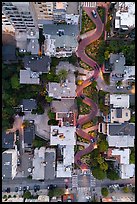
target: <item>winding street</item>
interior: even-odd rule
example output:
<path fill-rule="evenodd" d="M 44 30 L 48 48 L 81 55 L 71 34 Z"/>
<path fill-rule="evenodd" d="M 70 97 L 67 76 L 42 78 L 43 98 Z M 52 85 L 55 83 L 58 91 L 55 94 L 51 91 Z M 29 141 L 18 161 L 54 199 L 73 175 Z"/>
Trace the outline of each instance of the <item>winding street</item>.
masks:
<path fill-rule="evenodd" d="M 97 12 L 96 8 L 92 8 L 84 7 L 83 8 L 87 14 L 89 16 L 96 26 L 96 28 L 91 32 L 90 30 L 85 36 L 83 35 L 78 37 L 79 41 L 79 45 L 77 50 L 76 53 L 77 57 L 78 57 L 84 62 L 89 65 L 89 66 L 94 68 L 94 73 L 88 78 L 84 81 L 82 85 L 78 86 L 76 91 L 77 95 L 77 97 L 80 97 L 81 93 L 84 97 L 82 101 L 91 107 L 91 111 L 88 115 L 84 116 L 77 121 L 77 126 L 76 133 L 81 137 L 87 139 L 90 143 L 88 147 L 76 153 L 75 158 L 75 164 L 77 165 L 83 170 L 88 168 L 87 164 L 86 164 L 81 161 L 81 157 L 89 153 L 95 149 L 97 147 L 95 141 L 91 143 L 91 139 L 95 138 L 93 137 L 83 130 L 81 128 L 82 125 L 93 119 L 96 115 L 98 111 L 98 107 L 96 103 L 91 99 L 85 96 L 83 94 L 83 89 L 88 86 L 92 83 L 91 76 L 93 80 L 97 80 L 97 79 L 99 75 L 100 69 L 99 65 L 85 53 L 85 48 L 90 44 L 100 38 L 104 30 L 104 25 L 101 20 L 99 15 Z M 97 14 L 97 18 L 94 18 L 92 15 L 92 10 L 95 10 Z"/>

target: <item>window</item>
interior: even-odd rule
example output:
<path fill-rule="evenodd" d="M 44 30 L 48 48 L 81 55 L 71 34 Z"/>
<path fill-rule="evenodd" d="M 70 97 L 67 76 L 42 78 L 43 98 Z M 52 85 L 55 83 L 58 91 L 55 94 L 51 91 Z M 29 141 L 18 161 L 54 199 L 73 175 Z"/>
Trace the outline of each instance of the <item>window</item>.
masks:
<path fill-rule="evenodd" d="M 126 118 L 128 115 L 128 113 L 126 113 Z"/>

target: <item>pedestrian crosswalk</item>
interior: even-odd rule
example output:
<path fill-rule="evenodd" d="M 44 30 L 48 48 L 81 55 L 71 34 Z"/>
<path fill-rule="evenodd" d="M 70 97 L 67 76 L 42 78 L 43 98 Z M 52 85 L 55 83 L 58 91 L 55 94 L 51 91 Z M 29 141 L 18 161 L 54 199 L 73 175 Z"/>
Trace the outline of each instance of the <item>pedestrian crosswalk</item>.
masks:
<path fill-rule="evenodd" d="M 72 188 L 77 188 L 78 186 L 78 175 L 72 175 Z"/>
<path fill-rule="evenodd" d="M 97 186 L 96 185 L 96 180 L 92 174 L 91 172 L 90 182 L 90 186 L 93 187 Z"/>

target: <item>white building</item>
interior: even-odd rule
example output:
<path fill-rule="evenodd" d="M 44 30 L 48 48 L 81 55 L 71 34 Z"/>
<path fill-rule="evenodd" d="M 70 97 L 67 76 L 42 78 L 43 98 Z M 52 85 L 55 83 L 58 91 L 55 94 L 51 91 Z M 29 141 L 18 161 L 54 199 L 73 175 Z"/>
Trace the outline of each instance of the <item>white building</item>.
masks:
<path fill-rule="evenodd" d="M 51 148 L 52 149 L 48 148 L 47 149 L 44 147 L 39 148 L 41 149 L 36 148 L 34 151 L 33 165 L 32 178 L 36 180 L 53 179 L 55 175 L 55 149 Z"/>
<path fill-rule="evenodd" d="M 50 143 L 50 145 L 57 145 L 61 146 L 63 158 L 63 162 L 59 162 L 59 160 L 57 164 L 57 169 L 56 176 L 59 177 L 71 177 L 72 168 L 74 163 L 74 145 L 76 145 L 76 140 L 75 135 L 76 127 L 67 127 L 63 126 L 61 127 L 55 126 L 51 126 Z"/>
<path fill-rule="evenodd" d="M 134 82 L 135 78 L 135 66 L 125 66 L 124 74 L 124 78 L 123 81 L 129 80 L 133 80 Z"/>
<path fill-rule="evenodd" d="M 17 160 L 18 156 L 17 155 L 17 151 L 14 149 L 9 149 L 5 151 L 2 154 L 2 179 L 7 178 L 15 179 L 13 178 L 16 176 L 17 172 Z"/>
<path fill-rule="evenodd" d="M 117 4 L 115 6 L 116 10 L 117 9 L 116 13 L 115 24 L 115 28 L 120 28 L 128 30 L 128 28 L 135 28 L 135 2 L 117 2 Z"/>
<path fill-rule="evenodd" d="M 134 164 L 130 164 L 130 149 L 128 148 L 126 149 L 121 150 L 119 149 L 113 149 L 112 152 L 112 156 L 119 156 L 118 162 L 119 164 L 119 174 L 122 180 L 123 179 L 128 179 L 134 176 L 135 174 L 135 166 Z"/>
<path fill-rule="evenodd" d="M 129 108 L 129 95 L 125 94 L 110 94 L 110 105 L 113 105 L 114 108 L 119 108 L 117 107 L 125 108 Z"/>
<path fill-rule="evenodd" d="M 116 122 L 123 123 L 130 120 L 131 116 L 131 111 L 127 108 L 112 108 L 110 111 L 110 122 L 112 123 Z"/>

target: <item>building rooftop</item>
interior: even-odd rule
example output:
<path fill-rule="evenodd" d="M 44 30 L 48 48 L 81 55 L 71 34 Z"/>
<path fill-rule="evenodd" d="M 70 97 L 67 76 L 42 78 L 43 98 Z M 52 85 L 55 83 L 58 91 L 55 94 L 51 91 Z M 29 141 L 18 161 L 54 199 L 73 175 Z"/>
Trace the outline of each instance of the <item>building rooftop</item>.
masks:
<path fill-rule="evenodd" d="M 118 154 L 120 157 L 120 159 L 119 163 L 122 164 L 129 164 L 130 154 L 130 149 L 129 148 L 127 149 L 122 149 L 124 150 L 117 149 L 113 149 L 112 152 L 112 156 L 116 156 L 115 155 L 117 156 Z"/>
<path fill-rule="evenodd" d="M 131 116 L 131 113 L 129 109 L 125 108 L 114 108 L 110 110 L 110 121 L 111 123 L 116 122 L 122 123 L 130 120 Z"/>
<path fill-rule="evenodd" d="M 2 132 L 2 148 L 6 148 L 10 149 L 14 147 L 14 133 L 12 132 L 10 133 Z"/>
<path fill-rule="evenodd" d="M 5 61 L 16 61 L 17 60 L 16 53 L 16 46 L 15 45 L 5 44 L 2 46 L 2 60 Z"/>
<path fill-rule="evenodd" d="M 107 124 L 108 128 L 108 132 L 107 130 L 108 135 L 113 136 L 119 136 L 123 137 L 121 136 L 127 136 L 125 135 L 130 136 L 135 136 L 135 124 L 126 122 L 124 123 L 111 123 Z"/>
<path fill-rule="evenodd" d="M 113 105 L 114 108 L 122 107 L 125 108 L 129 108 L 129 95 L 125 94 L 110 94 L 110 105 Z"/>
<path fill-rule="evenodd" d="M 118 2 L 116 6 L 117 9 L 116 14 L 115 24 L 115 28 L 121 28 L 125 26 L 128 28 L 129 27 L 130 27 L 134 28 L 135 26 L 135 2 Z"/>
<path fill-rule="evenodd" d="M 14 149 L 9 149 L 5 151 L 2 154 L 2 177 L 5 178 L 11 178 L 13 179 L 15 177 L 17 164 L 17 151 Z"/>
<path fill-rule="evenodd" d="M 49 148 L 46 149 L 45 147 L 41 147 L 40 149 L 36 148 L 34 151 L 33 166 L 33 179 L 39 180 L 42 179 L 42 180 L 45 179 L 54 179 L 55 177 L 55 149 Z"/>
<path fill-rule="evenodd" d="M 54 179 L 55 177 L 55 156 L 56 154 L 55 149 L 52 149 L 48 148 L 47 150 L 46 148 L 45 159 L 46 163 L 45 170 L 45 179 Z"/>
<path fill-rule="evenodd" d="M 121 172 L 120 173 L 121 179 L 127 179 L 131 178 L 135 176 L 135 164 L 125 164 L 121 165 L 121 169 L 120 167 Z"/>
<path fill-rule="evenodd" d="M 44 181 L 45 175 L 45 165 L 46 167 L 45 158 L 45 147 L 41 147 L 40 149 L 36 148 L 35 148 L 34 152 L 33 165 L 32 178 L 36 180 L 38 180 L 43 179 Z"/>
<path fill-rule="evenodd" d="M 48 88 L 47 86 L 49 96 L 55 98 L 59 99 L 64 98 L 75 98 L 76 96 L 76 91 L 75 93 L 76 87 L 77 86 L 73 83 L 64 83 L 61 85 L 60 83 L 50 82 L 48 84 Z"/>
<path fill-rule="evenodd" d="M 31 147 L 34 139 L 35 137 L 35 130 L 33 125 L 29 126 L 31 127 L 24 128 L 24 139 L 25 147 Z"/>
<path fill-rule="evenodd" d="M 27 39 L 27 52 L 31 52 L 32 55 L 37 55 L 39 51 L 39 46 L 38 39 L 34 38 L 35 39 Z"/>
<path fill-rule="evenodd" d="M 36 55 L 32 55 L 34 56 L 25 56 L 23 60 L 24 62 L 24 66 L 27 70 L 29 67 L 31 71 L 36 72 L 48 73 L 50 69 L 50 66 L 51 60 L 49 56 L 43 56 L 39 57 Z"/>
<path fill-rule="evenodd" d="M 50 142 L 50 145 L 59 145 L 57 144 L 64 145 L 74 145 L 76 144 L 76 140 L 75 135 L 76 127 L 70 126 L 72 127 L 61 126 L 63 127 L 55 126 L 51 126 Z"/>
<path fill-rule="evenodd" d="M 77 47 L 78 43 L 77 40 L 77 36 L 79 32 L 78 25 L 73 25 L 61 24 L 55 25 L 57 24 L 51 24 L 53 25 L 48 25 L 48 27 L 45 25 L 43 26 L 43 30 L 45 34 L 50 35 L 51 35 L 52 40 L 53 39 L 55 39 L 55 45 L 56 49 L 57 47 L 61 48 L 59 47 L 69 47 L 67 48 L 71 47 L 75 47 L 73 48 Z"/>
<path fill-rule="evenodd" d="M 113 67 L 113 71 L 117 74 L 124 74 L 125 65 L 124 67 L 125 63 L 125 58 L 123 54 L 122 53 L 116 54 L 112 54 L 111 52 L 110 57 L 109 61 L 111 65 L 112 63 Z"/>
<path fill-rule="evenodd" d="M 40 73 L 33 72 L 29 70 L 20 70 L 20 84 L 39 84 L 40 83 L 39 74 Z"/>
<path fill-rule="evenodd" d="M 75 99 L 61 99 L 60 101 L 54 100 L 51 102 L 51 105 L 52 111 L 57 112 L 62 112 L 67 113 L 71 111 L 72 111 L 72 112 L 76 110 L 77 106 L 76 108 L 76 103 Z"/>
<path fill-rule="evenodd" d="M 23 105 L 23 111 L 32 111 L 33 109 L 37 109 L 37 104 L 35 99 L 24 99 L 21 101 L 21 105 Z"/>

